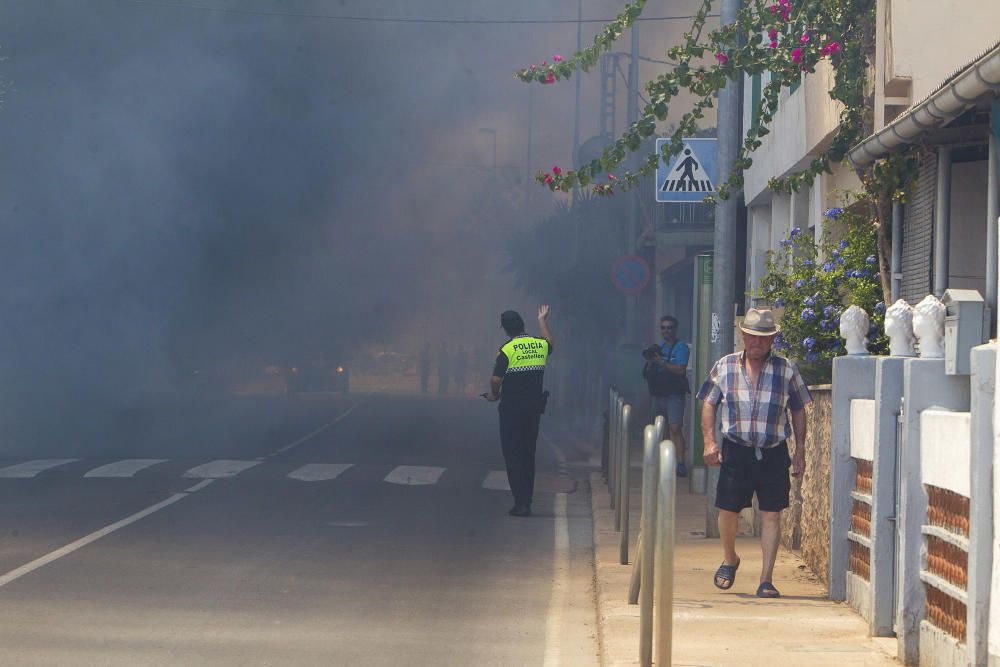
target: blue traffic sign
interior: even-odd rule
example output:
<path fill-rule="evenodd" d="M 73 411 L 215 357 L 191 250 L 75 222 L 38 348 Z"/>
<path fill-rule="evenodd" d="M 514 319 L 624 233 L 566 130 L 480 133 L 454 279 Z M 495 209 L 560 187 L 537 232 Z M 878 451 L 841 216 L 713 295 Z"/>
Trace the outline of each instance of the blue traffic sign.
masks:
<path fill-rule="evenodd" d="M 611 271 L 612 282 L 619 291 L 627 295 L 639 294 L 647 285 L 651 276 L 651 271 L 648 263 L 641 257 L 634 255 L 627 255 L 618 259 L 614 264 Z"/>
<path fill-rule="evenodd" d="M 701 203 L 706 196 L 715 194 L 717 187 L 717 163 L 716 148 L 717 140 L 713 138 L 684 138 L 684 147 L 680 153 L 673 157 L 669 165 L 665 165 L 661 157 L 656 173 L 656 201 L 663 203 Z M 670 139 L 657 139 L 656 148 L 658 155 L 663 146 L 669 143 Z"/>

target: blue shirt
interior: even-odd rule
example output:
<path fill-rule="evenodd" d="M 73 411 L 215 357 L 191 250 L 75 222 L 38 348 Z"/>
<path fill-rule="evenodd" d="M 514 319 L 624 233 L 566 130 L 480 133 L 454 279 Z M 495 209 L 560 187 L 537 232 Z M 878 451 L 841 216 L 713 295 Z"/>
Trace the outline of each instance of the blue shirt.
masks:
<path fill-rule="evenodd" d="M 673 348 L 671 352 L 671 345 L 664 342 L 660 344 L 661 355 L 667 363 L 681 365 L 686 367 L 688 365 L 690 353 L 688 345 L 683 341 L 678 339 L 672 344 Z"/>

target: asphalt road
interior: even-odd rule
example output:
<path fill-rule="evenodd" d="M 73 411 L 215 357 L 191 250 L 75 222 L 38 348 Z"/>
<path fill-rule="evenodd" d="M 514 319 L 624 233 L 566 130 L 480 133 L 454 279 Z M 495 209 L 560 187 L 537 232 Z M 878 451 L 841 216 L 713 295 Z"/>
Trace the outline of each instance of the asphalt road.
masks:
<path fill-rule="evenodd" d="M 575 453 L 553 425 L 543 424 L 534 517 L 511 518 L 493 407 L 473 398 L 318 394 L 189 400 L 138 410 L 108 438 L 7 445 L 0 466 L 0 665 L 591 665 L 597 662 L 590 513 L 586 484 L 572 480 Z"/>

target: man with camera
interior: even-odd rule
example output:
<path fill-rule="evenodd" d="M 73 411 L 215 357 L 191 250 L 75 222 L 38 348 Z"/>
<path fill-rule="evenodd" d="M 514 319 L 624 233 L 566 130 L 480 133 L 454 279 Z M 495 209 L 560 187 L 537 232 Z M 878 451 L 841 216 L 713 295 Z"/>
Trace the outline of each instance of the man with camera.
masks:
<path fill-rule="evenodd" d="M 686 397 L 690 390 L 686 372 L 690 354 L 688 345 L 677 337 L 678 319 L 671 315 L 667 315 L 661 318 L 660 326 L 663 342 L 658 345 L 652 345 L 643 351 L 645 361 L 643 372 L 652 399 L 654 416 L 663 415 L 668 425 L 670 438 L 675 445 L 677 456 L 677 477 L 687 477 L 685 461 L 685 442 L 683 432 L 683 425 Z"/>

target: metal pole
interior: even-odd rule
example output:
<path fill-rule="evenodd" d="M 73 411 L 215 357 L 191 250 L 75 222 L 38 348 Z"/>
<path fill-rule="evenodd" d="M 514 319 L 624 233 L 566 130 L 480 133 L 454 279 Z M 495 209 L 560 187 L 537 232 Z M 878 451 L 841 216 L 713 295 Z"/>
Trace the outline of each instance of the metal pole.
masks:
<path fill-rule="evenodd" d="M 640 574 L 639 604 L 640 608 L 640 665 L 647 667 L 652 665 L 654 583 L 654 565 L 656 558 L 657 534 L 657 495 L 659 472 L 658 441 L 656 437 L 658 430 L 656 426 L 647 426 L 644 432 L 642 506 L 640 536 L 647 536 L 638 546 L 637 563 Z"/>
<path fill-rule="evenodd" d="M 633 22 L 631 29 L 631 49 L 628 79 L 627 114 L 626 125 L 630 125 L 638 120 L 639 99 L 638 66 L 639 59 L 638 40 L 638 22 Z M 633 254 L 637 251 L 635 244 L 639 234 L 639 217 L 640 213 L 639 188 L 634 188 L 629 194 L 630 211 L 628 221 L 628 236 L 626 240 L 626 249 L 628 254 Z M 626 342 L 632 343 L 638 341 L 638 296 L 626 296 Z M 629 169 L 634 170 L 638 162 L 637 157 L 634 152 L 629 159 Z"/>
<path fill-rule="evenodd" d="M 628 565 L 629 518 L 630 510 L 630 437 L 631 405 L 625 405 L 623 409 L 623 415 L 620 484 L 619 509 L 621 537 L 620 542 L 620 565 Z"/>
<path fill-rule="evenodd" d="M 938 298 L 942 297 L 948 286 L 949 264 L 949 243 L 952 149 L 948 146 L 943 146 L 938 149 L 937 179 L 935 208 L 933 288 L 934 293 Z"/>
<path fill-rule="evenodd" d="M 891 259 L 890 274 L 891 278 L 890 283 L 890 299 L 893 304 L 900 298 L 902 279 L 902 271 L 901 267 L 902 259 L 902 237 L 903 215 L 903 204 L 899 202 L 894 202 L 892 212 L 892 231 L 891 250 L 892 254 Z"/>
<path fill-rule="evenodd" d="M 674 563 L 675 506 L 676 498 L 676 455 L 673 443 L 667 439 L 659 443 L 659 467 L 656 543 L 656 559 L 654 577 L 656 591 L 655 596 L 656 642 L 656 664 L 666 666 L 671 664 L 672 652 L 673 577 Z"/>
<path fill-rule="evenodd" d="M 998 228 L 1000 213 L 1000 198 L 998 198 L 998 184 L 1000 184 L 1000 147 L 996 134 L 991 131 L 989 139 L 987 222 L 987 238 L 986 289 L 986 301 L 991 313 L 991 335 L 996 334 L 996 324 L 998 289 Z"/>
<path fill-rule="evenodd" d="M 655 432 L 655 442 L 659 442 L 666 439 L 666 421 L 664 416 L 660 415 L 655 418 L 653 425 Z"/>
<path fill-rule="evenodd" d="M 734 347 L 735 260 L 736 230 L 740 191 L 731 191 L 728 200 L 719 200 L 716 206 L 714 234 L 712 299 L 710 363 L 733 351 Z M 742 115 L 741 76 L 729 81 L 724 89 L 719 92 L 717 124 L 718 129 L 717 158 L 719 180 L 723 181 L 732 173 L 741 144 L 742 132 Z M 707 537 L 718 537 L 717 518 L 718 512 L 714 505 L 714 484 L 708 483 L 709 497 L 706 533 Z M 735 22 L 742 0 L 722 0 L 720 11 L 720 21 L 723 26 Z"/>

